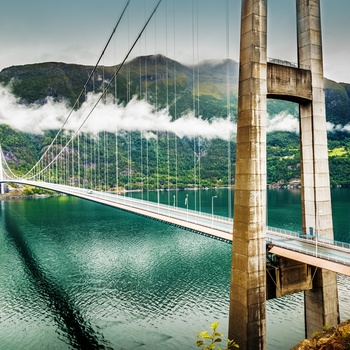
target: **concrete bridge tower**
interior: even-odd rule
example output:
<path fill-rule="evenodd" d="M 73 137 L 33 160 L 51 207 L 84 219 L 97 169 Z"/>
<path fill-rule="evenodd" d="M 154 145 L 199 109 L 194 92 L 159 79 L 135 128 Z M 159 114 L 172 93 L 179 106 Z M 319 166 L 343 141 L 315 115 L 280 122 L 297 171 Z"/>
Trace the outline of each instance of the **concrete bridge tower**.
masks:
<path fill-rule="evenodd" d="M 229 331 L 229 338 L 233 339 L 240 345 L 240 349 L 266 349 L 266 243 L 265 238 L 266 220 L 266 102 L 269 97 L 298 102 L 300 106 L 300 133 L 302 200 L 302 232 L 309 233 L 310 227 L 320 237 L 333 238 L 325 110 L 321 30 L 320 19 L 320 0 L 296 0 L 297 16 L 298 67 L 289 67 L 267 62 L 267 0 L 242 0 L 239 86 L 237 138 L 233 237 Z M 326 324 L 330 326 L 339 323 L 338 299 L 335 273 L 314 269 L 315 276 L 311 290 L 305 292 L 305 323 L 307 336 L 320 329 Z"/>

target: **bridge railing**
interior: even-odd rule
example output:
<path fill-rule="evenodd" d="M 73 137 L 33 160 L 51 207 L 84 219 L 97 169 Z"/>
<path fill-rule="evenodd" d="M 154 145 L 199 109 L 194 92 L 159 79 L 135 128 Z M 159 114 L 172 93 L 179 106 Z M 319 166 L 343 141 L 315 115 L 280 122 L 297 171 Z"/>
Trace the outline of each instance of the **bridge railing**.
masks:
<path fill-rule="evenodd" d="M 299 245 L 295 242 L 287 241 L 282 239 L 278 239 L 270 238 L 270 243 L 279 247 L 284 248 L 290 250 L 319 258 L 348 266 L 350 263 L 350 257 L 343 255 L 335 253 L 334 250 L 331 252 L 326 252 L 322 250 L 315 249 L 315 246 L 306 247 Z"/>
<path fill-rule="evenodd" d="M 350 243 L 338 241 L 314 235 L 304 235 L 301 233 L 272 227 L 268 227 L 268 231 L 275 233 L 279 233 L 286 237 L 290 237 L 295 238 L 295 239 L 304 241 L 306 238 L 306 240 L 310 240 L 315 242 L 317 239 L 317 244 L 325 247 L 327 246 L 332 247 L 336 247 L 341 249 L 350 250 Z"/>
<path fill-rule="evenodd" d="M 295 238 L 299 238 L 301 233 L 284 229 L 268 226 L 266 230 L 274 233 L 281 234 L 284 236 L 289 236 Z"/>
<path fill-rule="evenodd" d="M 298 63 L 288 61 L 274 58 L 268 57 L 267 60 L 270 63 L 286 66 L 290 67 L 299 68 L 307 70 L 310 70 L 310 66 L 301 64 L 299 66 Z"/>
<path fill-rule="evenodd" d="M 65 189 L 70 192 L 74 192 L 85 196 L 89 195 L 105 200 L 120 204 L 129 206 L 136 209 L 145 210 L 188 222 L 201 225 L 208 227 L 214 227 L 225 232 L 231 233 L 232 231 L 233 220 L 225 217 L 200 212 L 185 208 L 170 206 L 165 204 L 129 197 L 125 195 L 120 195 L 113 193 L 101 191 L 90 190 L 82 188 L 76 188 L 64 185 L 58 185 L 62 190 Z"/>
<path fill-rule="evenodd" d="M 350 250 L 350 243 L 343 242 L 334 240 L 321 237 L 317 237 L 318 244 L 320 244 L 324 246 L 330 246 L 334 247 L 335 246 L 341 249 L 343 249 Z M 314 239 L 316 239 L 315 237 Z"/>
<path fill-rule="evenodd" d="M 122 196 L 124 204 L 132 205 L 137 207 L 141 205 L 146 207 L 154 212 L 156 212 L 173 217 L 197 224 L 201 224 L 205 226 L 211 226 L 214 221 L 216 228 L 220 223 L 226 231 L 232 231 L 232 219 L 216 215 L 214 215 L 180 207 L 176 207 L 160 203 L 137 199 L 124 196 Z"/>

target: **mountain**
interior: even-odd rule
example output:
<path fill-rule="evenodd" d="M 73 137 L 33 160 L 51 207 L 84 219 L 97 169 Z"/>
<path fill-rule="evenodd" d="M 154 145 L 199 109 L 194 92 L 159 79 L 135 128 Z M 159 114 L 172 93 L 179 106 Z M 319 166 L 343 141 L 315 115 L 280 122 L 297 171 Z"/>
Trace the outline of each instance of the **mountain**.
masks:
<path fill-rule="evenodd" d="M 341 83 L 337 83 L 331 80 L 325 79 L 325 89 L 326 109 L 327 121 L 328 121 L 336 125 L 345 125 L 349 123 L 350 119 L 350 84 Z"/>
<path fill-rule="evenodd" d="M 194 66 L 187 66 L 160 55 L 151 55 L 136 58 L 126 63 L 121 69 L 119 65 L 108 67 L 99 66 L 85 89 L 85 93 L 92 92 L 101 92 L 103 87 L 108 84 L 116 71 L 120 69 L 116 82 L 111 84 L 108 92 L 114 95 L 116 90 L 119 101 L 127 101 L 134 95 L 144 98 L 161 108 L 170 105 L 170 112 L 175 119 L 187 111 L 192 110 L 194 105 L 199 107 L 195 110 L 197 115 L 202 115 L 204 119 L 210 119 L 214 116 L 227 116 L 227 97 L 229 93 L 231 114 L 236 115 L 237 105 L 238 63 L 232 60 L 206 60 Z M 13 93 L 25 104 L 44 104 L 48 96 L 57 101 L 67 101 L 72 107 L 94 67 L 71 64 L 52 62 L 7 67 L 0 72 L 0 83 L 6 86 L 10 86 Z M 327 120 L 335 125 L 346 125 L 350 120 L 350 84 L 340 83 L 325 79 L 326 114 Z M 295 105 L 284 101 L 268 100 L 268 111 L 271 116 L 285 110 L 295 115 Z M 84 101 L 85 95 L 80 96 L 80 104 Z M 176 98 L 176 114 L 174 110 L 174 102 Z"/>
<path fill-rule="evenodd" d="M 227 94 L 230 94 L 232 110 L 236 111 L 238 65 L 234 60 L 206 61 L 192 67 L 187 66 L 160 55 L 149 55 L 135 58 L 121 66 L 103 67 L 98 67 L 80 98 L 80 104 L 84 101 L 85 93 L 92 92 L 100 92 L 111 80 L 116 71 L 120 71 L 107 92 L 113 95 L 117 92 L 118 101 L 126 102 L 135 95 L 145 99 L 161 108 L 170 105 L 170 113 L 176 119 L 187 111 L 192 110 L 194 105 L 200 107 L 196 111 L 196 115 L 202 115 L 205 119 L 209 119 L 214 115 L 223 117 L 227 115 Z M 0 83 L 6 86 L 10 85 L 13 93 L 25 104 L 44 104 L 48 96 L 57 101 L 66 100 L 72 106 L 85 84 L 93 67 L 61 63 L 50 62 L 35 64 L 9 67 L 0 72 Z M 229 92 L 227 92 L 227 78 L 230 82 Z M 176 98 L 176 112 L 174 102 Z"/>
<path fill-rule="evenodd" d="M 86 94 L 90 92 L 100 92 L 109 85 L 108 94 L 116 96 L 119 102 L 127 103 L 134 95 L 146 100 L 159 109 L 169 106 L 169 111 L 174 121 L 186 113 L 194 110 L 196 116 L 201 115 L 203 119 L 211 120 L 214 116 L 226 118 L 229 111 L 235 122 L 237 111 L 238 63 L 232 60 L 207 60 L 193 66 L 183 64 L 160 55 L 152 55 L 134 58 L 122 67 L 118 65 L 111 67 L 99 66 L 90 80 L 83 89 L 93 67 L 79 65 L 51 62 L 9 67 L 0 71 L 0 83 L 10 88 L 21 104 L 44 105 L 49 97 L 56 101 L 65 101 L 71 108 L 79 95 L 77 108 L 84 102 Z M 327 121 L 338 127 L 329 133 L 330 166 L 332 185 L 350 185 L 350 135 L 341 128 L 350 122 L 350 84 L 340 83 L 325 79 L 325 89 Z M 202 141 L 200 145 L 194 145 L 194 141 L 188 138 L 178 139 L 178 153 L 185 165 L 181 177 L 181 186 L 194 185 L 193 172 L 197 172 L 200 163 L 202 183 L 208 186 L 227 184 L 227 142 L 220 140 Z M 268 163 L 268 182 L 286 184 L 300 177 L 299 137 L 293 132 L 281 131 L 270 132 L 267 139 Z M 47 132 L 43 135 L 22 134 L 3 125 L 0 128 L 0 142 L 7 153 L 8 161 L 19 171 L 25 171 L 37 158 L 52 138 L 54 133 Z M 135 180 L 142 177 L 141 155 L 137 152 L 133 153 L 132 166 L 127 156 L 128 149 L 124 149 L 121 154 L 121 174 L 134 174 Z M 298 116 L 297 105 L 285 101 L 268 100 L 268 113 L 273 116 L 283 111 Z M 166 188 L 167 159 L 165 154 L 159 158 L 163 178 L 162 183 Z M 235 146 L 233 142 L 230 146 L 231 161 L 234 165 Z M 166 149 L 166 135 L 160 135 L 159 139 Z M 132 148 L 137 149 L 143 141 L 139 139 Z M 109 141 L 113 142 L 114 135 L 109 135 Z M 114 74 L 118 71 L 117 78 L 112 82 Z M 121 142 L 127 135 L 120 135 Z"/>

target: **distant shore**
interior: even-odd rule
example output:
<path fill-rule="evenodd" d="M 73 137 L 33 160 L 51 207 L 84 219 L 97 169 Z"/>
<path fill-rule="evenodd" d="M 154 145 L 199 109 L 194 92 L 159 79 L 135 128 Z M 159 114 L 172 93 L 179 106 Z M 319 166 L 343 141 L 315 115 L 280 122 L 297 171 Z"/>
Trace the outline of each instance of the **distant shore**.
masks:
<path fill-rule="evenodd" d="M 0 200 L 11 200 L 15 199 L 32 198 L 46 198 L 56 196 L 66 195 L 64 194 L 59 193 L 49 194 L 40 194 L 26 195 L 18 193 L 11 194 L 13 193 L 10 192 L 5 194 L 0 194 Z"/>

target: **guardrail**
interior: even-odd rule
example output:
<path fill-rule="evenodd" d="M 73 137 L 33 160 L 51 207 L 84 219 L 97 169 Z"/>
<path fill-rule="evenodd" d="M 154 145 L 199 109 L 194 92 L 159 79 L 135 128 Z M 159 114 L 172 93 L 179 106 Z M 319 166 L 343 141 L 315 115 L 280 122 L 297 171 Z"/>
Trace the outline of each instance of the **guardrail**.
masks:
<path fill-rule="evenodd" d="M 267 62 L 280 65 L 296 68 L 298 68 L 306 70 L 310 70 L 310 66 L 288 61 L 274 58 L 267 57 Z"/>
<path fill-rule="evenodd" d="M 179 219 L 191 223 L 211 228 L 215 227 L 225 232 L 231 233 L 232 231 L 233 220 L 229 218 L 224 217 L 207 213 L 204 213 L 185 208 L 175 207 L 164 204 L 138 199 L 107 192 L 90 190 L 82 188 L 77 188 L 65 185 L 47 184 L 47 187 L 54 189 L 87 196 L 108 200 L 112 202 L 129 206 L 136 209 L 141 209 L 173 218 Z"/>
<path fill-rule="evenodd" d="M 284 236 L 290 236 L 294 238 L 296 238 L 300 237 L 301 233 L 284 229 L 272 227 L 268 226 L 267 229 L 268 231 L 273 232 L 278 234 L 282 234 Z"/>
<path fill-rule="evenodd" d="M 333 240 L 321 237 L 317 237 L 318 243 L 319 244 L 323 246 L 329 246 L 333 247 L 336 246 L 336 247 L 341 249 L 350 250 L 350 243 Z"/>
<path fill-rule="evenodd" d="M 314 249 L 314 246 L 307 247 L 298 245 L 294 243 L 286 241 L 275 239 L 273 238 L 268 241 L 272 244 L 282 248 L 284 248 L 307 255 L 312 256 L 337 263 L 349 266 L 350 264 L 350 255 L 346 256 L 334 253 L 334 251 L 330 252 L 326 252 Z"/>

